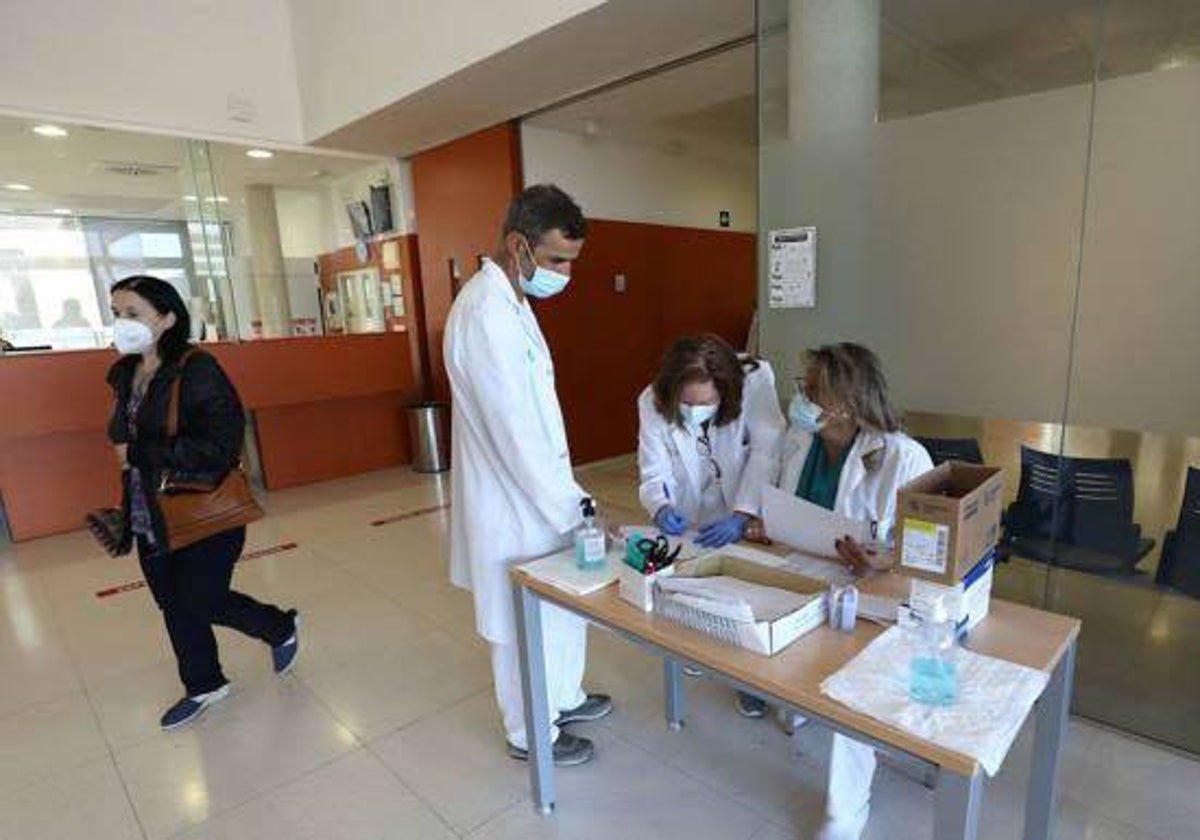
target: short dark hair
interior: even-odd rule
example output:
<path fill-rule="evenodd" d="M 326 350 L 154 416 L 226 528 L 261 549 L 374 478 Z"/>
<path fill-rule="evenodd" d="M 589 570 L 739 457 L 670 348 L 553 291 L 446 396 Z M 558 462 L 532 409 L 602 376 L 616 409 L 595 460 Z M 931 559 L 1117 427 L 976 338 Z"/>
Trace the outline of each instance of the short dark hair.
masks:
<path fill-rule="evenodd" d="M 568 194 L 553 184 L 539 184 L 525 188 L 510 204 L 506 215 L 502 236 L 516 231 L 523 235 L 532 247 L 536 247 L 546 233 L 558 228 L 568 240 L 580 240 L 586 237 L 587 224 L 581 209 Z"/>
<path fill-rule="evenodd" d="M 110 294 L 122 291 L 134 293 L 145 300 L 161 315 L 174 314 L 176 319 L 174 324 L 158 339 L 158 352 L 164 362 L 173 363 L 181 357 L 190 345 L 191 323 L 190 314 L 182 297 L 173 285 L 157 277 L 146 275 L 134 275 L 122 279 L 111 287 Z"/>
<path fill-rule="evenodd" d="M 683 337 L 675 341 L 663 356 L 659 372 L 652 386 L 656 410 L 671 423 L 683 425 L 680 404 L 682 390 L 687 384 L 712 381 L 720 396 L 720 406 L 714 422 L 718 427 L 736 420 L 741 414 L 746 370 L 733 348 L 721 337 L 713 334 L 703 334 Z"/>

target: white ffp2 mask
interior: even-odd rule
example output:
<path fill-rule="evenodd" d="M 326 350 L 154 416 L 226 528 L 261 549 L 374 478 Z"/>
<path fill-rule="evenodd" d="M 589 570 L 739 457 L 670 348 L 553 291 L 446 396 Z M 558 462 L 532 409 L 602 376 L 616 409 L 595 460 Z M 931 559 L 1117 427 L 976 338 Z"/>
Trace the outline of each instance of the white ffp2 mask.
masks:
<path fill-rule="evenodd" d="M 128 355 L 144 353 L 154 346 L 156 340 L 151 328 L 137 320 L 125 318 L 115 318 L 113 326 L 114 345 L 121 355 Z"/>

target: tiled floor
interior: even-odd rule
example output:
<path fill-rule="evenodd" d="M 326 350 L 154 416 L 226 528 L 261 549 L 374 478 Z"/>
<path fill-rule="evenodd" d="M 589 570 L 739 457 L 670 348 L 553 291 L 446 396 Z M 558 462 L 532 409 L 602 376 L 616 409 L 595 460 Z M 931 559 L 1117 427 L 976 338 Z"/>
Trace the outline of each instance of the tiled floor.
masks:
<path fill-rule="evenodd" d="M 394 471 L 271 495 L 268 520 L 252 529 L 250 551 L 295 541 L 295 549 L 245 559 L 237 573 L 237 586 L 261 598 L 299 607 L 304 617 L 302 660 L 290 676 L 278 680 L 261 645 L 220 630 L 223 656 L 235 693 L 192 728 L 163 735 L 156 717 L 179 692 L 159 616 L 144 588 L 98 598 L 96 593 L 140 578 L 134 561 L 106 559 L 80 534 L 0 548 L 0 840 L 124 840 L 169 838 L 362 838 L 664 838 L 762 840 L 809 837 L 820 813 L 827 734 L 809 727 L 790 740 L 770 721 L 746 721 L 732 711 L 728 690 L 704 680 L 689 681 L 689 727 L 669 734 L 661 719 L 659 663 L 603 632 L 592 632 L 588 680 L 616 695 L 617 712 L 586 732 L 598 742 L 598 758 L 589 766 L 560 771 L 560 807 L 553 818 L 538 818 L 529 805 L 525 767 L 506 758 L 490 691 L 486 648 L 473 636 L 470 597 L 447 585 L 445 566 L 446 517 L 444 485 L 437 479 Z M 1077 721 L 1071 729 L 1064 769 L 1063 840 L 1180 840 L 1200 835 L 1200 764 Z M 900 840 L 929 836 L 930 792 L 886 768 L 877 777 L 871 840 Z M 988 787 L 984 838 L 1019 838 L 1027 738 L 1023 737 L 1005 769 Z M 584 470 L 583 479 L 604 502 L 630 503 L 629 464 L 617 463 Z M 428 511 L 375 528 L 377 518 Z"/>

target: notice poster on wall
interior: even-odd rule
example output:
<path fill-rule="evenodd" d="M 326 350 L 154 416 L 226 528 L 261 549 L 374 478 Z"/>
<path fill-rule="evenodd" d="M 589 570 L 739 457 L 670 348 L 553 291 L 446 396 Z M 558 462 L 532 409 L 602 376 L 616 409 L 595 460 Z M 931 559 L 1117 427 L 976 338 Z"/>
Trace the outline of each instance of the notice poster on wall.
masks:
<path fill-rule="evenodd" d="M 771 309 L 803 308 L 814 308 L 816 303 L 816 228 L 811 226 L 770 231 L 768 241 L 768 281 L 769 287 L 768 304 Z"/>

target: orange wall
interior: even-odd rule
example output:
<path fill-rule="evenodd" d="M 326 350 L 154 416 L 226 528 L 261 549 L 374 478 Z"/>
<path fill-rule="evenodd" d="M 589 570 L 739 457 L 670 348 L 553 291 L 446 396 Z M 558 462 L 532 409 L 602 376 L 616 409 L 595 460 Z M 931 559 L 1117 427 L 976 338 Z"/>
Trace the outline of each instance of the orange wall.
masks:
<path fill-rule="evenodd" d="M 564 294 L 535 305 L 539 320 L 555 358 L 557 387 L 576 464 L 635 451 L 637 430 L 636 397 L 654 376 L 662 352 L 677 336 L 698 332 L 717 332 L 739 349 L 744 345 L 755 302 L 755 236 L 750 234 L 590 219 L 588 237 L 581 257 L 574 265 L 571 285 Z M 627 276 L 627 292 L 618 294 L 614 289 L 614 274 Z"/>
<path fill-rule="evenodd" d="M 507 206 L 521 188 L 519 129 L 515 123 L 505 123 L 418 154 L 412 160 L 414 199 L 419 228 L 419 249 L 425 310 L 425 329 L 434 395 L 444 400 L 448 395 L 448 384 L 442 360 L 442 339 L 454 292 L 449 266 L 450 258 L 456 259 L 463 282 L 477 271 L 479 254 L 492 254 L 498 241 Z"/>
<path fill-rule="evenodd" d="M 389 333 L 380 335 L 270 340 L 205 346 L 219 358 L 255 419 L 265 484 L 274 489 L 405 463 L 410 460 L 403 406 L 418 397 L 407 334 Z M 115 504 L 119 494 L 118 473 L 105 433 L 112 401 L 104 376 L 116 357 L 111 351 L 84 351 L 0 358 L 0 486 L 12 536 L 18 540 L 78 529 L 88 509 Z"/>
<path fill-rule="evenodd" d="M 336 294 L 338 273 L 369 267 L 378 268 L 381 280 L 385 280 L 398 269 L 384 269 L 382 250 L 385 243 L 395 242 L 399 249 L 400 267 L 398 271 L 402 277 L 406 315 L 399 317 L 388 315 L 388 327 L 397 331 L 407 330 L 414 368 L 414 376 L 419 384 L 427 381 L 429 360 L 424 330 L 416 328 L 424 321 L 424 313 L 417 238 L 414 233 L 385 238 L 369 244 L 369 256 L 365 263 L 360 262 L 353 247 L 347 247 L 318 256 L 319 281 L 323 294 Z M 343 329 L 333 330 L 327 322 L 326 331 L 330 334 L 343 334 Z"/>

